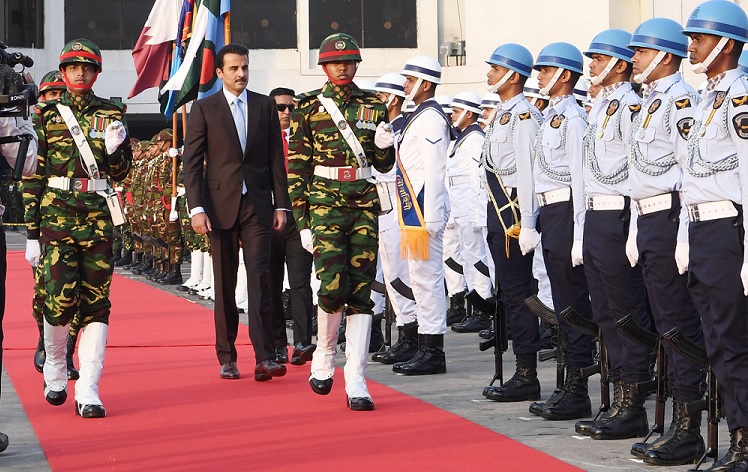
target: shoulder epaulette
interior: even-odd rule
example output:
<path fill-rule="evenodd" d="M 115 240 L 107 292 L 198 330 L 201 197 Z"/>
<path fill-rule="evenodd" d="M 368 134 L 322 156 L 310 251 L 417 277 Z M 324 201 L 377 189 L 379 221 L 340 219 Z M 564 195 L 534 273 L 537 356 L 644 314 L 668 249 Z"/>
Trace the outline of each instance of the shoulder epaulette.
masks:
<path fill-rule="evenodd" d="M 528 111 L 518 115 L 520 120 L 526 120 L 530 118 L 531 117 L 531 113 Z"/>
<path fill-rule="evenodd" d="M 126 111 L 126 105 L 123 103 L 118 101 L 114 101 L 112 100 L 99 97 L 96 97 L 104 104 L 110 105 L 117 108 L 122 111 Z"/>
<path fill-rule="evenodd" d="M 690 98 L 687 97 L 683 99 L 675 101 L 674 103 L 677 109 L 679 110 L 687 108 L 691 106 L 691 102 Z"/>
<path fill-rule="evenodd" d="M 638 113 L 641 109 L 641 104 L 638 104 L 638 103 L 634 105 L 629 105 L 628 107 L 631 113 Z"/>
<path fill-rule="evenodd" d="M 736 97 L 731 100 L 734 107 L 739 107 L 748 104 L 748 95 L 744 95 L 742 96 Z"/>
<path fill-rule="evenodd" d="M 294 99 L 298 104 L 300 106 L 305 102 L 309 100 L 314 98 L 321 93 L 322 88 L 310 91 L 298 94 Z"/>

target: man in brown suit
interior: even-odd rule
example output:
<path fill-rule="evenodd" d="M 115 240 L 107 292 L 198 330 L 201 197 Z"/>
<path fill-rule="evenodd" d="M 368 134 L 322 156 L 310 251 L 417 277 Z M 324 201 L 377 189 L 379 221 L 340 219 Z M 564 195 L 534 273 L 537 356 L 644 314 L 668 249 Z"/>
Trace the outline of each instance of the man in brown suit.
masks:
<path fill-rule="evenodd" d="M 286 209 L 291 208 L 288 194 L 280 127 L 275 101 L 269 97 L 246 90 L 248 75 L 248 48 L 237 44 L 228 44 L 216 56 L 216 73 L 223 82 L 223 90 L 194 103 L 188 120 L 184 155 L 184 178 L 192 225 L 197 233 L 209 234 L 214 265 L 216 348 L 222 379 L 239 379 L 235 344 L 239 321 L 235 297 L 237 277 L 239 242 L 242 242 L 249 292 L 249 333 L 256 357 L 255 381 L 264 381 L 285 375 L 286 367 L 275 362 L 269 282 L 270 230 L 283 230 L 286 219 Z"/>

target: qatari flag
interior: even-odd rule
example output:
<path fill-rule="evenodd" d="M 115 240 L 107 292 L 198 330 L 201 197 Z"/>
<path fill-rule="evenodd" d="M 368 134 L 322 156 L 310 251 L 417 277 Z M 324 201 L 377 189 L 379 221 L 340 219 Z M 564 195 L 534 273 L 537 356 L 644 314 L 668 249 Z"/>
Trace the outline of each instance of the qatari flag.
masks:
<path fill-rule="evenodd" d="M 156 0 L 134 48 L 132 53 L 135 67 L 138 76 L 134 85 L 127 98 L 131 98 L 149 88 L 158 87 L 169 78 L 170 58 L 174 42 L 177 36 L 179 13 L 183 0 Z"/>

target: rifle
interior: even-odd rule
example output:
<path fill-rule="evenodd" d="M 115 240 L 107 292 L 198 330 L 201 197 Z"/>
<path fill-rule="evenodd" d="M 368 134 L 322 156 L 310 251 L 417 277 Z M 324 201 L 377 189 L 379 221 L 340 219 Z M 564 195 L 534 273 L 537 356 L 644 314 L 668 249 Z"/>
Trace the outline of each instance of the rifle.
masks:
<path fill-rule="evenodd" d="M 385 309 L 384 313 L 385 323 L 385 330 L 384 334 L 385 340 L 385 344 L 388 348 L 391 347 L 391 330 L 394 314 L 391 303 L 388 296 L 385 285 L 377 280 L 373 280 L 371 284 L 371 290 L 384 295 L 385 299 Z"/>
<path fill-rule="evenodd" d="M 707 447 L 694 469 L 689 471 L 696 471 L 705 461 L 707 457 L 718 459 L 718 425 L 722 415 L 721 406 L 721 399 L 719 395 L 717 380 L 709 363 L 705 349 L 695 343 L 680 332 L 679 328 L 675 327 L 663 335 L 677 351 L 695 363 L 699 364 L 706 369 L 707 390 L 706 398 L 686 404 L 686 411 L 689 415 L 703 410 L 707 410 Z"/>
<path fill-rule="evenodd" d="M 543 362 L 555 358 L 557 362 L 557 374 L 556 385 L 558 389 L 564 384 L 565 378 L 564 345 L 564 338 L 563 333 L 558 326 L 558 320 L 554 311 L 543 303 L 535 294 L 525 299 L 525 304 L 543 321 L 549 325 L 556 327 L 557 337 L 555 341 L 555 349 L 538 352 L 538 361 Z"/>
<path fill-rule="evenodd" d="M 656 351 L 656 361 L 657 377 L 652 381 L 642 382 L 636 386 L 642 391 L 649 391 L 651 382 L 655 382 L 656 399 L 655 418 L 654 423 L 650 431 L 641 443 L 647 443 L 648 439 L 656 432 L 662 434 L 664 430 L 666 400 L 668 395 L 667 388 L 668 379 L 667 374 L 667 356 L 662 338 L 656 334 L 649 331 L 644 328 L 629 314 L 617 321 L 617 327 L 623 331 L 635 341 L 646 347 Z"/>
<path fill-rule="evenodd" d="M 483 341 L 479 345 L 480 351 L 484 351 L 492 347 L 494 348 L 494 356 L 495 372 L 489 386 L 493 386 L 496 380 L 499 380 L 499 386 L 503 386 L 503 354 L 508 348 L 508 342 L 507 323 L 505 309 L 500 297 L 500 288 L 497 281 L 497 286 L 496 295 L 487 300 L 483 299 L 474 289 L 466 294 L 466 298 L 470 304 L 476 307 L 485 313 L 489 313 L 493 314 L 492 325 L 494 332 L 493 338 Z"/>
<path fill-rule="evenodd" d="M 585 367 L 580 369 L 580 376 L 587 378 L 597 373 L 600 373 L 601 393 L 601 405 L 598 412 L 598 416 L 609 409 L 611 404 L 610 395 L 610 384 L 608 372 L 608 357 L 601 330 L 596 323 L 583 317 L 571 306 L 563 310 L 560 314 L 572 327 L 581 333 L 596 339 L 598 347 L 597 363 L 591 366 Z"/>

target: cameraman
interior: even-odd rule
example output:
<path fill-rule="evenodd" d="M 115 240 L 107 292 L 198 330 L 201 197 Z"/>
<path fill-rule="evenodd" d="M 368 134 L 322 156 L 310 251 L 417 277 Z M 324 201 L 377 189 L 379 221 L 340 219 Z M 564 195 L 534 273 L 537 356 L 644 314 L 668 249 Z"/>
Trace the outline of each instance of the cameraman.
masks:
<path fill-rule="evenodd" d="M 32 126 L 30 119 L 17 116 L 7 116 L 19 113 L 17 109 L 0 109 L 0 137 L 18 136 L 25 134 L 32 137 L 28 147 L 23 165 L 23 176 L 33 175 L 37 167 L 37 138 Z M 5 233 L 2 224 L 2 216 L 5 208 L 0 201 L 0 371 L 2 367 L 2 349 L 3 337 L 2 322 L 5 310 L 5 284 L 7 268 L 6 254 L 7 250 Z M 8 95 L 16 90 L 8 90 L 22 78 L 9 65 L 5 64 L 0 67 L 0 79 L 4 79 L 2 83 L 7 84 L 5 89 L 1 91 L 3 95 Z M 9 165 L 15 169 L 20 143 L 10 143 L 8 144 L 0 144 L 0 152 Z M 8 447 L 9 442 L 6 434 L 0 432 L 0 453 Z M 30 75 L 26 75 L 26 83 L 34 83 Z"/>

